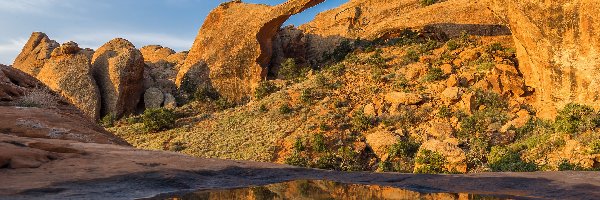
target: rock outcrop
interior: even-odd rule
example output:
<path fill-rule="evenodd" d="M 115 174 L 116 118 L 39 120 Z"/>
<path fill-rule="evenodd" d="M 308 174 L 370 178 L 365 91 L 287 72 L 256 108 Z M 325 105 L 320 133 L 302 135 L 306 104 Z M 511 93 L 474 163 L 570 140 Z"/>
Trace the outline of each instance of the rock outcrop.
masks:
<path fill-rule="evenodd" d="M 56 48 L 60 45 L 55 41 L 50 39 L 46 34 L 39 32 L 34 32 L 31 36 L 26 44 L 23 48 L 21 52 L 15 60 L 12 66 L 22 71 L 35 77 L 38 74 L 45 63 L 50 57 L 52 52 Z"/>
<path fill-rule="evenodd" d="M 0 103 L 5 102 L 10 102 L 18 99 L 26 94 L 28 89 L 32 89 L 43 84 L 33 77 L 17 69 L 7 66 L 0 64 Z"/>
<path fill-rule="evenodd" d="M 40 81 L 44 83 L 51 89 L 62 95 L 92 119 L 99 119 L 100 115 L 100 93 L 92 74 L 92 69 L 88 58 L 81 50 L 75 42 L 68 42 L 53 51 L 49 60 L 48 59 L 37 77 Z"/>
<path fill-rule="evenodd" d="M 591 105 L 597 109 L 600 108 L 600 91 L 592 89 L 600 87 L 600 33 L 600 18 L 598 14 L 600 10 L 600 5 L 597 1 L 587 0 L 538 1 L 530 0 L 494 0 L 492 4 L 499 16 L 504 17 L 510 26 L 514 39 L 520 64 L 519 69 L 523 74 L 527 85 L 534 87 L 536 96 L 536 104 L 538 116 L 546 118 L 553 118 L 556 114 L 556 110 L 561 108 L 568 103 L 573 102 Z"/>
<path fill-rule="evenodd" d="M 140 51 L 136 49 L 134 45 L 125 39 L 118 38 L 112 40 L 105 44 L 96 51 L 92 59 L 93 71 L 94 77 L 98 84 L 102 99 L 102 116 L 110 114 L 120 117 L 126 114 L 134 113 L 141 98 L 143 93 L 143 85 L 144 59 Z"/>
<path fill-rule="evenodd" d="M 234 1 L 222 4 L 210 13 L 206 19 L 190 51 L 185 63 L 179 72 L 177 78 L 177 83 L 180 87 L 184 78 L 191 69 L 203 62 L 207 64 L 209 68 L 203 69 L 205 76 L 200 78 L 208 77 L 209 80 L 201 80 L 212 86 L 223 96 L 231 100 L 239 102 L 251 96 L 253 89 L 267 76 L 268 66 L 271 60 L 273 43 L 273 39 L 280 27 L 290 16 L 301 12 L 324 1 L 325 0 L 291 0 L 276 6 L 250 4 Z"/>

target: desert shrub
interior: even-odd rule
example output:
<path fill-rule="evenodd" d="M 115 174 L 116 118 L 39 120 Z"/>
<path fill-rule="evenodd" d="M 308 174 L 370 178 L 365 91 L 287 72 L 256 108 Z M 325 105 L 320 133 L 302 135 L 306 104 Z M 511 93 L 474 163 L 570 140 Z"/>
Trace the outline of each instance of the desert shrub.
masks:
<path fill-rule="evenodd" d="M 312 141 L 312 147 L 313 151 L 318 152 L 324 152 L 328 149 L 327 148 L 325 141 L 325 137 L 323 133 L 319 133 L 314 135 L 311 141 Z"/>
<path fill-rule="evenodd" d="M 586 169 L 582 167 L 575 164 L 570 163 L 568 160 L 563 160 L 559 163 L 558 168 L 558 170 L 561 171 L 582 171 Z"/>
<path fill-rule="evenodd" d="M 297 137 L 294 143 L 293 148 L 294 151 L 300 151 L 298 152 L 304 151 L 306 150 L 306 146 L 303 138 L 301 137 Z"/>
<path fill-rule="evenodd" d="M 482 139 L 478 138 L 473 138 L 469 143 L 468 148 L 466 151 L 466 159 L 467 169 L 470 171 L 475 171 L 480 169 L 484 167 L 487 162 L 487 157 L 489 153 L 490 149 L 490 144 L 488 140 L 487 142 L 487 138 Z"/>
<path fill-rule="evenodd" d="M 255 91 L 255 98 L 260 100 L 268 96 L 273 93 L 277 92 L 279 89 L 275 84 L 269 81 L 261 81 Z"/>
<path fill-rule="evenodd" d="M 285 158 L 284 163 L 290 165 L 302 167 L 307 167 L 309 163 L 309 161 L 307 157 L 299 152 L 293 152 L 292 154 Z"/>
<path fill-rule="evenodd" d="M 366 59 L 365 62 L 365 64 L 371 65 L 372 67 L 379 68 L 385 68 L 386 66 L 386 59 L 381 55 L 381 51 L 382 50 L 378 49 L 380 51 L 377 51 Z"/>
<path fill-rule="evenodd" d="M 142 121 L 144 125 L 144 128 L 146 131 L 153 132 L 166 130 L 172 127 L 175 123 L 177 119 L 176 114 L 172 111 L 168 109 L 162 108 L 156 109 L 148 109 L 143 113 L 142 117 Z"/>
<path fill-rule="evenodd" d="M 485 51 L 488 53 L 492 54 L 493 53 L 500 51 L 504 51 L 505 49 L 501 43 L 497 42 L 487 46 Z"/>
<path fill-rule="evenodd" d="M 527 172 L 536 171 L 538 168 L 536 164 L 529 162 L 527 162 L 521 159 L 521 154 L 518 152 L 505 147 L 496 146 L 492 147 L 487 159 L 488 159 L 488 165 L 492 171 L 501 172 L 505 171 L 516 172 Z"/>
<path fill-rule="evenodd" d="M 359 132 L 368 130 L 373 127 L 374 127 L 375 123 L 375 118 L 372 116 L 366 115 L 364 112 L 360 111 L 355 113 L 352 119 L 352 124 L 353 130 Z"/>
<path fill-rule="evenodd" d="M 187 147 L 185 143 L 177 141 L 177 142 L 172 143 L 169 148 L 169 151 L 180 152 L 186 149 L 187 149 Z"/>
<path fill-rule="evenodd" d="M 400 36 L 396 38 L 389 40 L 389 42 L 388 43 L 392 45 L 405 46 L 414 44 L 419 42 L 419 38 L 418 33 L 414 31 L 411 29 L 404 29 L 400 34 Z"/>
<path fill-rule="evenodd" d="M 117 119 L 115 115 L 112 113 L 110 113 L 106 115 L 100 120 L 100 124 L 104 127 L 107 128 L 113 127 L 114 126 Z"/>
<path fill-rule="evenodd" d="M 307 68 L 297 65 L 295 59 L 291 58 L 288 58 L 282 63 L 278 73 L 280 76 L 287 80 L 295 80 L 304 76 L 308 70 Z"/>
<path fill-rule="evenodd" d="M 508 108 L 508 104 L 505 98 L 501 97 L 499 94 L 492 92 L 481 90 L 479 89 L 475 91 L 475 106 L 477 107 L 484 106 L 487 108 L 503 110 Z"/>
<path fill-rule="evenodd" d="M 465 32 L 463 32 L 459 37 L 449 40 L 446 44 L 447 48 L 449 51 L 453 51 L 461 48 L 466 47 L 472 44 L 473 42 L 469 37 L 469 35 Z"/>
<path fill-rule="evenodd" d="M 215 106 L 220 110 L 224 110 L 235 107 L 237 105 L 234 102 L 230 101 L 226 98 L 220 98 L 216 101 L 215 102 Z"/>
<path fill-rule="evenodd" d="M 419 52 L 413 49 L 409 49 L 403 57 L 402 55 L 402 65 L 407 65 L 416 62 L 418 62 L 420 58 L 420 56 Z"/>
<path fill-rule="evenodd" d="M 444 80 L 446 77 L 444 73 L 441 68 L 435 67 L 431 68 L 430 68 L 425 76 L 424 75 L 423 81 L 428 82 L 432 82 L 437 81 Z"/>
<path fill-rule="evenodd" d="M 487 109 L 475 111 L 473 115 L 466 117 L 461 120 L 460 129 L 457 133 L 458 138 L 466 142 L 468 142 L 474 139 L 478 136 L 481 137 L 478 139 L 489 140 L 486 138 L 482 138 L 482 137 L 487 134 L 483 134 L 491 124 L 496 123 L 505 124 L 508 120 L 507 114 L 496 109 L 485 108 Z"/>
<path fill-rule="evenodd" d="M 360 156 L 355 152 L 353 148 L 345 146 L 341 146 L 338 150 L 336 154 L 339 160 L 339 170 L 344 171 L 359 171 L 363 169 L 362 165 L 360 163 Z"/>
<path fill-rule="evenodd" d="M 190 97 L 193 98 L 190 100 L 201 101 L 209 101 L 218 100 L 220 97 L 219 93 L 214 89 L 214 88 L 206 86 L 202 86 L 197 88 Z"/>
<path fill-rule="evenodd" d="M 322 55 L 322 59 L 326 61 L 328 60 L 332 62 L 338 62 L 344 60 L 355 48 L 350 41 L 346 40 L 344 40 L 331 52 L 330 53 L 326 52 Z"/>
<path fill-rule="evenodd" d="M 494 69 L 495 65 L 495 63 L 493 62 L 483 62 L 479 64 L 478 64 L 476 68 L 476 69 L 479 73 L 483 73 L 488 72 L 493 69 Z"/>
<path fill-rule="evenodd" d="M 60 101 L 59 98 L 46 89 L 40 87 L 36 87 L 17 100 L 17 106 L 26 107 L 33 107 L 48 108 L 55 107 L 57 106 L 59 101 Z"/>
<path fill-rule="evenodd" d="M 263 113 L 265 113 L 269 111 L 266 105 L 262 104 L 260 105 L 258 110 Z"/>
<path fill-rule="evenodd" d="M 593 108 L 585 105 L 571 103 L 566 105 L 563 109 L 559 111 L 554 124 L 556 131 L 575 135 L 586 131 L 594 129 L 600 125 L 600 116 L 595 112 Z"/>
<path fill-rule="evenodd" d="M 330 152 L 327 152 L 322 155 L 318 157 L 312 165 L 312 167 L 318 168 L 321 169 L 338 170 L 339 168 L 339 162 L 340 162 L 338 158 L 335 154 Z"/>
<path fill-rule="evenodd" d="M 451 108 L 448 106 L 442 105 L 444 106 L 442 106 L 438 109 L 438 113 L 437 113 L 439 117 L 445 118 L 449 118 L 452 117 L 453 114 Z"/>
<path fill-rule="evenodd" d="M 281 105 L 279 108 L 279 113 L 282 114 L 289 114 L 293 112 L 293 111 L 292 107 L 288 104 L 283 104 L 285 105 Z"/>
<path fill-rule="evenodd" d="M 417 153 L 419 148 L 421 144 L 419 143 L 415 140 L 411 138 L 406 138 L 404 139 L 399 139 L 397 143 L 391 146 L 389 150 L 389 157 L 403 157 L 414 158 L 415 154 Z"/>
<path fill-rule="evenodd" d="M 338 63 L 339 64 L 332 65 L 326 68 L 326 70 L 328 70 L 335 76 L 339 77 L 344 75 L 346 71 L 346 66 L 344 64 Z"/>
<path fill-rule="evenodd" d="M 418 167 L 414 168 L 414 173 L 427 174 L 449 173 L 445 168 L 446 160 L 444 156 L 436 152 L 429 150 L 423 149 L 418 153 L 416 158 L 415 159 L 415 163 Z"/>
<path fill-rule="evenodd" d="M 592 142 L 589 145 L 590 154 L 600 154 L 600 140 L 596 140 Z"/>
<path fill-rule="evenodd" d="M 424 6 L 429 6 L 439 2 L 441 2 L 441 0 L 421 0 L 421 5 Z"/>

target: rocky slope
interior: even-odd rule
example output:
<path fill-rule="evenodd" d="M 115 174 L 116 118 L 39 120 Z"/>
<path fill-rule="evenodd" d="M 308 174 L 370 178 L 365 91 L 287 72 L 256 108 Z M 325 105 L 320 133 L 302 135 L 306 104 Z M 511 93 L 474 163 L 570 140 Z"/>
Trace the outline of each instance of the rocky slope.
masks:
<path fill-rule="evenodd" d="M 222 4 L 210 13 L 199 32 L 184 64 L 177 75 L 177 84 L 181 87 L 187 87 L 186 84 L 200 85 L 204 87 L 213 87 L 222 95 L 231 101 L 240 102 L 251 97 L 254 90 L 260 81 L 265 79 L 272 53 L 272 40 L 282 24 L 291 16 L 324 1 L 322 0 L 292 0 L 280 5 L 274 6 L 247 4 L 240 1 L 234 1 Z M 190 71 L 195 73 L 186 76 Z M 249 18 L 245 16 L 254 16 Z"/>
<path fill-rule="evenodd" d="M 600 10 L 596 1 L 577 0 L 544 2 L 536 1 L 513 1 L 497 0 L 495 5 L 499 16 L 504 16 L 512 31 L 517 49 L 517 54 L 520 61 L 520 70 L 525 76 L 528 85 L 536 88 L 536 107 L 539 111 L 539 115 L 545 118 L 553 118 L 559 109 L 563 108 L 566 104 L 573 102 L 591 105 L 595 108 L 600 108 L 598 92 L 589 88 L 597 88 L 600 83 L 598 79 L 599 75 L 600 41 L 597 33 L 600 28 L 600 19 L 597 14 Z"/>

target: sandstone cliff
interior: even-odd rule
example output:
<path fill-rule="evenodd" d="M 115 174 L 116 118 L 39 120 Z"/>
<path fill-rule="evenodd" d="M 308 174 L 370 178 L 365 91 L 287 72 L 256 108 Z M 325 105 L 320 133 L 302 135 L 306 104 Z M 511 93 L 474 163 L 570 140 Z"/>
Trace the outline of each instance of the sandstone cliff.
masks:
<path fill-rule="evenodd" d="M 285 3 L 275 6 L 248 4 L 237 1 L 222 4 L 210 13 L 206 19 L 183 66 L 177 75 L 177 83 L 180 87 L 184 78 L 191 69 L 200 67 L 204 60 L 208 67 L 202 67 L 203 77 L 191 77 L 202 80 L 196 82 L 212 86 L 227 99 L 238 102 L 250 96 L 259 82 L 265 78 L 272 53 L 272 44 L 273 38 L 283 23 L 291 16 L 324 1 L 325 0 L 291 0 Z"/>
<path fill-rule="evenodd" d="M 96 51 L 92 59 L 93 71 L 94 77 L 99 87 L 102 99 L 102 115 L 114 115 L 118 117 L 128 114 L 134 113 L 140 100 L 143 90 L 144 59 L 140 51 L 136 49 L 134 45 L 125 39 L 118 38 L 112 40 L 105 44 Z"/>
<path fill-rule="evenodd" d="M 54 49 L 60 45 L 56 41 L 50 40 L 46 34 L 39 32 L 34 32 L 31 36 L 26 44 L 23 48 L 21 52 L 15 60 L 13 66 L 14 67 L 23 71 L 33 76 L 37 76 L 44 64 L 50 57 L 50 55 Z"/>
<path fill-rule="evenodd" d="M 536 89 L 536 105 L 539 117 L 554 118 L 557 109 L 561 109 L 565 104 L 573 102 L 591 105 L 596 108 L 600 108 L 600 92 L 595 89 L 600 87 L 600 37 L 598 33 L 600 29 L 600 4 L 596 1 L 584 0 L 538 1 L 530 0 L 495 0 L 493 4 L 499 16 L 505 17 L 512 31 L 520 64 L 519 68 L 523 73 L 527 83 Z"/>

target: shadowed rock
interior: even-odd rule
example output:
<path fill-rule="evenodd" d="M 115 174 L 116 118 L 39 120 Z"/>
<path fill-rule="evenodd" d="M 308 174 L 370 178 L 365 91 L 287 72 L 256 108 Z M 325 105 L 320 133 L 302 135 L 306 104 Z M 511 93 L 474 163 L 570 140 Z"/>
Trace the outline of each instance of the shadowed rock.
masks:
<path fill-rule="evenodd" d="M 209 66 L 202 71 L 206 75 L 199 77 L 190 77 L 201 80 L 192 82 L 204 82 L 208 85 L 212 85 L 219 93 L 230 100 L 239 101 L 251 96 L 253 90 L 267 75 L 267 68 L 271 59 L 273 38 L 281 26 L 290 16 L 301 12 L 324 1 L 325 0 L 291 0 L 276 6 L 248 4 L 237 1 L 222 4 L 211 12 L 205 21 L 189 53 L 185 63 L 179 72 L 177 78 L 179 88 L 190 69 L 197 68 L 202 65 L 203 61 Z"/>

